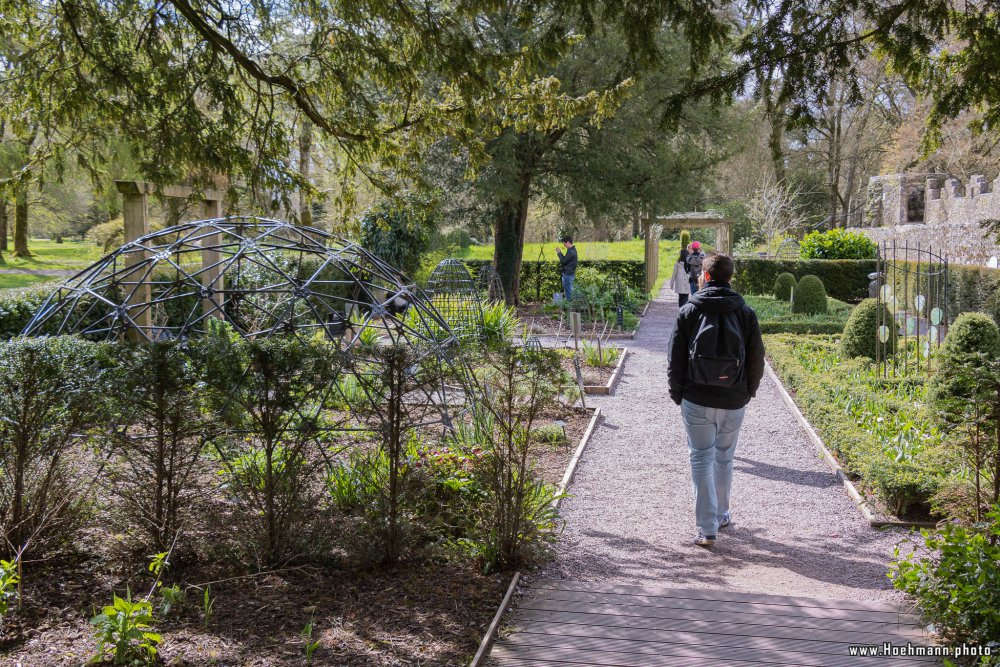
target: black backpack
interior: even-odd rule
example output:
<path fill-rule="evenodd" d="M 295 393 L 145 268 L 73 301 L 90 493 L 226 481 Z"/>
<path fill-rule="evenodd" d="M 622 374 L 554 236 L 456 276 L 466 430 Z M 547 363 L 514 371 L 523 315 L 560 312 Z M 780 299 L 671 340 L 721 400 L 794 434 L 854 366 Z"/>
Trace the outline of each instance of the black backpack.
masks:
<path fill-rule="evenodd" d="M 694 252 L 687 257 L 686 262 L 686 269 L 691 278 L 696 280 L 700 277 L 702 268 L 703 256 L 698 252 Z"/>
<path fill-rule="evenodd" d="M 694 384 L 728 388 L 736 386 L 743 378 L 746 354 L 745 342 L 738 311 L 723 313 L 707 312 L 697 309 L 698 322 L 696 332 L 689 345 L 688 379 Z"/>

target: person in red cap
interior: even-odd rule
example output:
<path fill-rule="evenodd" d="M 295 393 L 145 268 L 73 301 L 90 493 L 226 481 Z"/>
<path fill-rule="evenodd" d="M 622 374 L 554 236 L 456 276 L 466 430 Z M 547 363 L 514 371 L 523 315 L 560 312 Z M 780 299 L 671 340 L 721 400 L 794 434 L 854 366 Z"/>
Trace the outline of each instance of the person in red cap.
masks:
<path fill-rule="evenodd" d="M 690 293 L 693 294 L 698 291 L 698 281 L 702 274 L 702 266 L 705 255 L 700 251 L 700 242 L 694 240 L 691 244 L 691 250 L 686 260 L 686 268 L 688 273 L 690 286 Z"/>

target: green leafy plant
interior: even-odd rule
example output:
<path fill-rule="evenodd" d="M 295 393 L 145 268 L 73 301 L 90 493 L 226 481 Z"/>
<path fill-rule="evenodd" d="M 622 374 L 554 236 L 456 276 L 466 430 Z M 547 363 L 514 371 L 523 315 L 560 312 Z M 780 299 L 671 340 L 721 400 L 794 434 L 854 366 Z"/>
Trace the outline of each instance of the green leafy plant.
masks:
<path fill-rule="evenodd" d="M 845 325 L 841 341 L 843 355 L 847 358 L 865 357 L 873 360 L 877 358 L 885 359 L 895 353 L 897 346 L 898 331 L 893 318 L 887 306 L 874 299 L 866 299 L 856 306 Z M 882 342 L 879 337 L 879 320 L 886 326 L 886 341 Z M 882 312 L 881 319 L 878 311 L 881 306 Z"/>
<path fill-rule="evenodd" d="M 826 289 L 822 281 L 817 276 L 807 275 L 802 277 L 795 289 L 792 299 L 792 313 L 811 315 L 826 313 L 828 308 Z"/>
<path fill-rule="evenodd" d="M 930 387 L 931 399 L 947 421 L 960 420 L 961 400 L 985 399 L 984 391 L 969 371 L 982 364 L 1000 358 L 1000 329 L 992 319 L 981 313 L 963 313 L 951 325 L 937 356 L 935 372 L 932 376 Z"/>
<path fill-rule="evenodd" d="M 206 630 L 209 628 L 210 621 L 214 613 L 214 608 L 215 600 L 211 595 L 211 586 L 207 584 L 203 590 L 202 599 L 202 610 L 204 626 Z"/>
<path fill-rule="evenodd" d="M 517 317 L 516 308 L 500 302 L 485 304 L 482 310 L 484 342 L 488 344 L 510 340 L 514 335 L 520 323 Z"/>
<path fill-rule="evenodd" d="M 306 661 L 307 665 L 311 665 L 313 661 L 313 655 L 317 649 L 321 646 L 321 639 L 313 639 L 314 627 L 314 619 L 311 618 L 306 624 L 300 634 L 304 642 L 304 646 Z"/>
<path fill-rule="evenodd" d="M 179 609 L 184 606 L 186 599 L 186 593 L 177 583 L 170 586 L 161 587 L 159 591 L 161 597 L 159 611 L 161 616 L 166 617 L 175 609 Z"/>
<path fill-rule="evenodd" d="M 803 259 L 821 259 L 836 260 L 859 259 L 870 259 L 876 257 L 877 247 L 873 241 L 863 234 L 838 228 L 825 231 L 814 231 L 806 235 L 800 243 L 800 254 Z"/>
<path fill-rule="evenodd" d="M 603 368 L 615 366 L 621 354 L 621 349 L 613 346 L 601 345 L 584 340 L 583 343 L 584 358 L 587 365 L 596 368 Z"/>
<path fill-rule="evenodd" d="M 114 595 L 112 604 L 104 607 L 91 621 L 96 629 L 98 644 L 97 659 L 104 659 L 110 657 L 115 665 L 129 665 L 137 663 L 150 665 L 154 663 L 163 637 L 152 631 L 154 620 L 151 603 L 147 600 L 132 600 L 130 592 L 123 598 Z"/>
<path fill-rule="evenodd" d="M 687 230 L 681 230 L 680 235 L 680 248 L 685 249 L 691 242 L 691 233 Z"/>
<path fill-rule="evenodd" d="M 436 226 L 437 217 L 432 202 L 424 198 L 410 197 L 403 200 L 381 202 L 365 213 L 360 222 L 360 244 L 394 268 L 406 275 L 413 276 L 420 267 L 421 255 L 430 248 L 431 232 Z"/>
<path fill-rule="evenodd" d="M 1000 547 L 997 543 L 1000 538 L 1000 505 L 988 515 L 988 525 L 975 528 L 947 522 L 939 531 L 922 530 L 923 546 L 904 556 L 897 547 L 896 560 L 891 566 L 889 575 L 895 587 L 914 597 L 924 618 L 951 642 L 967 642 L 991 648 L 995 652 L 1000 651 Z"/>
<path fill-rule="evenodd" d="M 0 622 L 7 616 L 10 608 L 10 604 L 17 599 L 19 578 L 18 573 L 17 561 L 12 561 L 0 560 Z"/>
<path fill-rule="evenodd" d="M 793 274 L 785 272 L 778 275 L 775 281 L 773 291 L 775 299 L 787 302 L 791 301 L 792 293 L 797 284 L 796 280 Z"/>

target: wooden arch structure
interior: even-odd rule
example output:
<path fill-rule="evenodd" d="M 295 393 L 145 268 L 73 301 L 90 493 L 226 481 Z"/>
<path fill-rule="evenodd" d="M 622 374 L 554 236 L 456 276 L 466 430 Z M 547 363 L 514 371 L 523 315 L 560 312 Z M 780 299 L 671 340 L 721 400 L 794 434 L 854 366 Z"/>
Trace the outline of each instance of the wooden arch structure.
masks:
<path fill-rule="evenodd" d="M 734 221 L 717 214 L 700 212 L 688 212 L 656 216 L 646 216 L 642 222 L 642 230 L 645 241 L 646 290 L 651 292 L 658 277 L 659 236 L 663 229 L 711 228 L 715 230 L 715 251 L 730 254 L 732 246 L 732 228 Z"/>

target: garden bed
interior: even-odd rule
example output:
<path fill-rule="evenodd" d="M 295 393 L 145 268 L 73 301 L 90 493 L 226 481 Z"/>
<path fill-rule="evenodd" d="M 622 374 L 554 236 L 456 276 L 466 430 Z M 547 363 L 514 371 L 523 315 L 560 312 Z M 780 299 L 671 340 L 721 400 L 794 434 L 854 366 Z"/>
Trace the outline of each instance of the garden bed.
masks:
<path fill-rule="evenodd" d="M 772 296 L 754 295 L 744 295 L 747 304 L 755 310 L 763 334 L 789 333 L 794 334 L 841 334 L 853 307 L 846 303 L 828 297 L 828 314 L 808 315 L 792 313 L 790 303 L 776 299 Z"/>
<path fill-rule="evenodd" d="M 921 378 L 912 377 L 886 381 L 881 378 L 870 362 L 859 359 L 842 359 L 835 338 L 823 336 L 802 336 L 786 334 L 765 336 L 765 344 L 772 367 L 793 396 L 797 405 L 872 509 L 876 520 L 920 522 L 937 519 L 932 510 L 932 499 L 954 464 L 942 443 L 942 435 L 925 404 L 925 387 Z"/>

